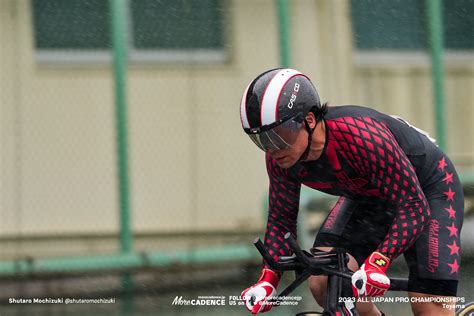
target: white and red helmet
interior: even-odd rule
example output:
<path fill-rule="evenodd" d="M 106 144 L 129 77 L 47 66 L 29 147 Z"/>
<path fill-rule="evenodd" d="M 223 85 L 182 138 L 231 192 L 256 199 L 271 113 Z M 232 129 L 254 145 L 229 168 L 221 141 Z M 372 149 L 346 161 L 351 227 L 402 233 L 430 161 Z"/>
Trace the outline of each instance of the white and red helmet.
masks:
<path fill-rule="evenodd" d="M 321 105 L 318 93 L 308 77 L 297 70 L 289 69 L 273 69 L 263 73 L 258 76 L 247 86 L 242 97 L 240 108 L 240 116 L 243 129 L 250 137 L 262 150 L 275 149 L 283 149 L 292 145 L 296 138 L 296 133 L 301 127 L 308 112 L 314 108 L 319 109 Z"/>

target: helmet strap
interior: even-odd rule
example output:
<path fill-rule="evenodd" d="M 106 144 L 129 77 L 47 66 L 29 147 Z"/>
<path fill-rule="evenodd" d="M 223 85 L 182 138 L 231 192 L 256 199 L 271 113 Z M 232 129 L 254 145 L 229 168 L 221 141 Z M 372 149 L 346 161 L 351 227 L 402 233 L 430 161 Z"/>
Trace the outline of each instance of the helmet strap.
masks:
<path fill-rule="evenodd" d="M 305 150 L 299 159 L 299 161 L 303 161 L 306 160 L 309 154 L 312 142 L 312 137 L 315 129 L 317 125 L 313 128 L 311 128 L 306 120 L 306 118 L 304 121 L 306 129 L 306 130 L 308 133 L 308 142 L 307 146 Z"/>

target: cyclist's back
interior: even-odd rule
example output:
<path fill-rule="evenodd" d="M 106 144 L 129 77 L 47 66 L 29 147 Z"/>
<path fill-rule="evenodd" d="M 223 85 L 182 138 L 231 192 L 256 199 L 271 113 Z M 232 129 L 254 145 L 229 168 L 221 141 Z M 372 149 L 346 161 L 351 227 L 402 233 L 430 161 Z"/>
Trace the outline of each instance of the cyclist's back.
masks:
<path fill-rule="evenodd" d="M 427 133 L 411 125 L 402 118 L 385 114 L 370 108 L 360 106 L 348 105 L 346 106 L 339 106 L 329 107 L 324 119 L 329 120 L 345 118 L 372 118 L 385 124 L 393 135 L 397 142 L 409 159 L 415 170 L 420 184 L 424 187 L 433 181 L 437 181 L 439 177 L 436 172 L 437 164 L 438 160 L 443 154 L 441 150 L 436 146 L 433 139 L 431 139 Z M 350 122 L 347 122 L 349 128 L 358 128 Z"/>

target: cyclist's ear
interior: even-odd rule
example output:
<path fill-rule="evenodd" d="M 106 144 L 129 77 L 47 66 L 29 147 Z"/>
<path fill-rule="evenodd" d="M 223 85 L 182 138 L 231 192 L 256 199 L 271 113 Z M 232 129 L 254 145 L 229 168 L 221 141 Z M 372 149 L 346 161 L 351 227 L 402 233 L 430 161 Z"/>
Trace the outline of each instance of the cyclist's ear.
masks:
<path fill-rule="evenodd" d="M 316 124 L 316 119 L 314 113 L 310 111 L 306 116 L 305 119 L 309 125 L 311 129 L 315 128 Z"/>

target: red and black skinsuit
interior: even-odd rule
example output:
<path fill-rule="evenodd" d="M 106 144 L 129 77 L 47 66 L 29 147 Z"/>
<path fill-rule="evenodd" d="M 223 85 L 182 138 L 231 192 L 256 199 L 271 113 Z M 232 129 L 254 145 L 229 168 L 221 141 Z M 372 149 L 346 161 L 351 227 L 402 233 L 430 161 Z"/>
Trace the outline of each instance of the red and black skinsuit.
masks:
<path fill-rule="evenodd" d="M 457 283 L 460 261 L 460 235 L 464 211 L 464 204 L 462 188 L 454 166 L 445 154 L 422 133 L 402 120 L 365 107 L 353 106 L 330 107 L 324 118 L 326 141 L 321 157 L 314 161 L 300 162 L 289 169 L 281 169 L 267 153 L 266 162 L 269 179 L 269 210 L 267 227 L 264 243 L 274 258 L 291 253 L 282 238 L 288 231 L 296 236 L 296 227 L 301 184 L 332 195 L 341 196 L 321 227 L 315 241 L 315 246 L 334 246 L 348 249 L 360 264 L 374 251 L 382 253 L 392 261 L 403 252 L 410 271 L 409 290 L 417 292 L 441 295 L 456 295 Z"/>

